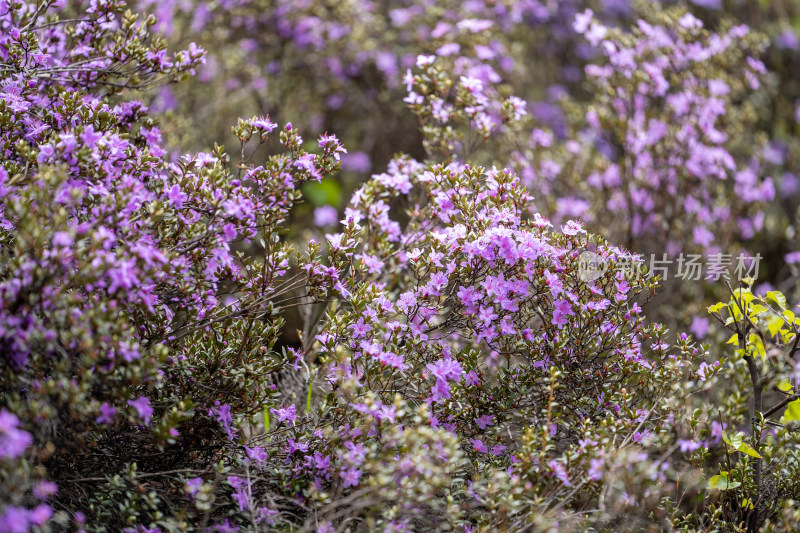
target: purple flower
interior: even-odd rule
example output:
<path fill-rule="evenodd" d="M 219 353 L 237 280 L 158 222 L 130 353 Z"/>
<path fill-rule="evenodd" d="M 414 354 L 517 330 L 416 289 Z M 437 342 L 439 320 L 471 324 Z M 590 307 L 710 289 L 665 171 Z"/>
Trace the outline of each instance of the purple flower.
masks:
<path fill-rule="evenodd" d="M 491 449 L 490 453 L 493 455 L 498 456 L 502 454 L 503 452 L 507 447 L 503 445 L 494 445 Z"/>
<path fill-rule="evenodd" d="M 277 127 L 277 124 L 270 121 L 268 116 L 263 117 L 257 117 L 251 121 L 252 125 L 264 132 L 262 135 L 270 133 Z"/>
<path fill-rule="evenodd" d="M 438 379 L 445 380 L 452 380 L 459 381 L 464 371 L 459 362 L 452 359 L 447 358 L 445 359 L 441 359 L 433 363 L 426 365 L 426 368 L 431 371 L 432 375 Z"/>
<path fill-rule="evenodd" d="M 574 316 L 574 312 L 569 302 L 565 300 L 558 300 L 554 303 L 553 324 L 558 326 L 560 330 L 567 323 L 567 316 Z"/>
<path fill-rule="evenodd" d="M 707 334 L 709 330 L 710 323 L 707 318 L 698 316 L 694 316 L 691 324 L 689 328 L 692 333 L 699 339 L 704 338 Z"/>
<path fill-rule="evenodd" d="M 794 251 L 796 252 L 791 252 L 785 255 L 784 260 L 789 264 L 793 264 L 800 263 L 800 251 Z"/>
<path fill-rule="evenodd" d="M 294 423 L 296 419 L 296 408 L 294 404 L 292 404 L 285 408 L 278 409 L 274 408 L 270 409 L 270 412 L 274 414 L 278 419 L 280 421 L 284 421 L 290 423 Z"/>
<path fill-rule="evenodd" d="M 62 247 L 69 247 L 73 244 L 73 240 L 69 233 L 61 231 L 54 233 L 52 242 L 53 246 Z"/>
<path fill-rule="evenodd" d="M 369 172 L 372 166 L 369 155 L 361 151 L 347 154 L 342 157 L 341 163 L 341 169 L 344 171 L 349 171 L 359 173 L 364 173 Z"/>
<path fill-rule="evenodd" d="M 59 491 L 56 483 L 50 481 L 41 481 L 34 486 L 33 491 L 34 496 L 40 500 L 46 500 L 50 496 L 55 494 Z"/>
<path fill-rule="evenodd" d="M 605 459 L 603 457 L 590 459 L 590 467 L 587 473 L 589 479 L 594 480 L 598 480 L 602 479 L 604 464 L 605 466 Z"/>
<path fill-rule="evenodd" d="M 143 420 L 145 425 L 149 425 L 149 423 L 154 412 L 153 408 L 150 406 L 148 398 L 141 396 L 134 400 L 130 400 L 127 402 L 130 406 L 134 407 L 137 411 L 138 416 Z"/>
<path fill-rule="evenodd" d="M 477 439 L 471 438 L 470 441 L 473 446 L 474 451 L 475 451 L 479 453 L 486 453 L 489 451 L 488 450 L 485 444 L 479 439 Z"/>
<path fill-rule="evenodd" d="M 245 446 L 245 450 L 247 455 L 250 460 L 258 464 L 262 464 L 267 460 L 267 455 L 263 447 L 252 447 L 252 448 Z"/>
<path fill-rule="evenodd" d="M 276 510 L 272 510 L 266 507 L 259 507 L 257 514 L 257 523 L 265 522 L 268 525 L 276 525 L 276 520 L 275 516 L 281 514 Z"/>
<path fill-rule="evenodd" d="M 719 366 L 719 360 L 710 365 L 703 361 L 699 366 L 696 372 L 696 376 L 702 381 L 706 381 L 710 373 L 713 373 Z"/>
<path fill-rule="evenodd" d="M 488 426 L 494 425 L 493 419 L 493 415 L 483 415 L 474 420 L 480 428 L 480 429 L 484 429 Z"/>
<path fill-rule="evenodd" d="M 352 330 L 352 335 L 354 339 L 364 338 L 372 329 L 372 328 L 369 324 L 365 323 L 364 318 L 360 317 L 357 323 L 351 325 L 350 327 Z"/>
<path fill-rule="evenodd" d="M 200 489 L 203 483 L 203 478 L 197 477 L 186 481 L 184 485 L 184 489 L 189 496 L 194 497 Z"/>
<path fill-rule="evenodd" d="M 354 486 L 358 485 L 362 472 L 354 467 L 351 467 L 347 469 L 343 469 L 340 473 L 343 480 L 343 485 L 345 488 Z"/>
<path fill-rule="evenodd" d="M 4 409 L 0 413 L 0 458 L 16 458 L 22 455 L 27 447 L 31 445 L 33 441 L 32 436 L 27 432 L 18 428 L 19 424 L 19 420 L 16 415 Z"/>
<path fill-rule="evenodd" d="M 30 521 L 29 511 L 24 508 L 12 506 L 6 506 L 5 513 L 0 519 L 0 530 L 9 533 L 28 533 L 29 529 Z"/>
<path fill-rule="evenodd" d="M 319 147 L 323 148 L 326 154 L 333 155 L 334 159 L 338 161 L 341 159 L 339 154 L 342 153 L 346 154 L 347 150 L 343 147 L 335 135 L 324 134 L 318 139 Z"/>
<path fill-rule="evenodd" d="M 215 529 L 217 533 L 237 533 L 240 529 L 239 527 L 230 524 L 229 519 L 225 519 L 222 523 L 215 525 Z"/>
<path fill-rule="evenodd" d="M 690 453 L 700 448 L 702 444 L 691 440 L 681 439 L 678 442 L 680 447 L 680 451 L 686 453 Z"/>
<path fill-rule="evenodd" d="M 722 8 L 722 0 L 689 0 L 694 4 L 701 7 L 708 9 L 715 10 Z"/>
<path fill-rule="evenodd" d="M 781 49 L 796 51 L 800 50 L 800 39 L 798 39 L 797 33 L 791 29 L 785 29 L 783 32 L 776 36 L 774 41 L 777 47 Z"/>
<path fill-rule="evenodd" d="M 314 224 L 319 227 L 324 227 L 336 225 L 338 221 L 338 210 L 332 206 L 328 205 L 317 207 L 314 211 Z"/>
<path fill-rule="evenodd" d="M 548 465 L 553 472 L 553 473 L 565 486 L 570 487 L 572 486 L 570 482 L 565 468 L 563 464 L 554 459 L 549 462 Z"/>
<path fill-rule="evenodd" d="M 116 408 L 104 402 L 100 407 L 100 415 L 96 419 L 96 423 L 101 424 L 107 424 L 112 423 L 117 412 Z"/>
<path fill-rule="evenodd" d="M 442 401 L 451 397 L 450 391 L 450 387 L 445 380 L 437 379 L 434 385 L 431 390 L 432 395 L 430 399 L 434 402 L 438 402 Z"/>
<path fill-rule="evenodd" d="M 563 292 L 563 283 L 559 276 L 550 272 L 548 268 L 544 272 L 545 278 L 553 296 L 556 297 Z"/>
<path fill-rule="evenodd" d="M 476 78 L 471 77 L 467 76 L 460 76 L 460 82 L 462 86 L 466 90 L 471 93 L 480 94 L 483 89 L 483 85 L 482 81 Z"/>
<path fill-rule="evenodd" d="M 176 209 L 181 209 L 184 203 L 188 198 L 187 194 L 183 192 L 182 188 L 178 184 L 174 184 L 170 189 L 164 189 L 164 194 L 170 202 L 171 205 Z"/>
<path fill-rule="evenodd" d="M 53 513 L 51 507 L 45 504 L 40 504 L 31 511 L 29 516 L 32 523 L 37 526 L 41 526 L 47 523 L 50 519 Z"/>

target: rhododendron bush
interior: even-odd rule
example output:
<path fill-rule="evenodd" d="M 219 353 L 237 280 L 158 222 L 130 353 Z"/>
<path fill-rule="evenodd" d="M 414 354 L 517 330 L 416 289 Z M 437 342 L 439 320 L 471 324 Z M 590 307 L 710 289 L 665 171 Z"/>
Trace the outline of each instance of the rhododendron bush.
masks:
<path fill-rule="evenodd" d="M 346 531 L 791 531 L 797 528 L 800 402 L 797 361 L 800 320 L 795 314 L 795 231 L 797 117 L 777 114 L 797 90 L 780 73 L 794 58 L 767 58 L 767 38 L 712 2 L 660 5 L 622 2 L 345 2 L 166 2 L 0 0 L 0 530 L 9 532 Z M 674 283 L 647 258 L 687 253 L 748 257 L 747 267 Z M 661 324 L 688 325 L 706 344 Z M 237 107 L 242 93 L 253 93 L 256 108 Z M 784 30 L 778 49 L 797 51 Z"/>

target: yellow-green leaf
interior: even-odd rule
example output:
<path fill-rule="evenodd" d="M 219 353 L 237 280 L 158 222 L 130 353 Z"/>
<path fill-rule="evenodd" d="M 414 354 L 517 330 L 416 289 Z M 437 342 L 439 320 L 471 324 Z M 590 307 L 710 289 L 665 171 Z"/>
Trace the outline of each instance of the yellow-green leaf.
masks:
<path fill-rule="evenodd" d="M 709 480 L 708 485 L 708 489 L 727 490 L 732 489 L 737 487 L 741 485 L 741 482 L 731 481 L 728 478 L 728 471 L 721 471 L 718 475 L 714 476 Z"/>
<path fill-rule="evenodd" d="M 723 433 L 723 441 L 733 450 L 738 451 L 757 458 L 761 458 L 757 451 L 744 441 L 745 437 L 745 433 L 740 431 L 735 435 L 731 436 Z"/>
<path fill-rule="evenodd" d="M 753 346 L 758 354 L 762 359 L 762 361 L 766 361 L 766 351 L 763 343 L 760 337 L 757 334 L 753 333 L 749 335 L 748 343 Z"/>
<path fill-rule="evenodd" d="M 726 307 L 726 304 L 722 302 L 719 302 L 707 308 L 709 313 L 715 313 Z"/>
<path fill-rule="evenodd" d="M 739 302 L 744 309 L 749 303 L 753 301 L 754 297 L 750 289 L 744 288 L 739 288 L 733 291 L 735 300 Z"/>
<path fill-rule="evenodd" d="M 749 311 L 749 315 L 750 317 L 754 317 L 767 311 L 768 311 L 768 308 L 762 305 L 758 304 L 755 304 Z"/>
<path fill-rule="evenodd" d="M 768 291 L 766 294 L 767 298 L 774 301 L 782 310 L 786 310 L 786 299 L 784 295 L 779 291 Z"/>
<path fill-rule="evenodd" d="M 786 423 L 792 422 L 800 420 L 800 399 L 793 401 L 789 403 L 783 417 Z"/>
<path fill-rule="evenodd" d="M 790 381 L 787 379 L 783 379 L 778 382 L 777 388 L 781 391 L 789 393 L 792 393 L 792 387 Z"/>
<path fill-rule="evenodd" d="M 753 448 L 748 444 L 746 442 L 742 442 L 738 447 L 738 451 L 739 451 L 753 457 L 761 459 L 763 457 Z"/>
<path fill-rule="evenodd" d="M 766 321 L 767 327 L 769 331 L 771 336 L 773 336 L 777 334 L 783 326 L 784 322 L 782 318 L 778 316 L 770 316 Z"/>
<path fill-rule="evenodd" d="M 739 431 L 736 435 L 730 436 L 723 432 L 723 441 L 734 450 L 738 450 L 740 445 L 744 442 L 744 432 Z"/>
<path fill-rule="evenodd" d="M 728 344 L 737 345 L 739 342 L 739 338 L 737 333 L 734 333 L 729 339 L 726 344 Z"/>

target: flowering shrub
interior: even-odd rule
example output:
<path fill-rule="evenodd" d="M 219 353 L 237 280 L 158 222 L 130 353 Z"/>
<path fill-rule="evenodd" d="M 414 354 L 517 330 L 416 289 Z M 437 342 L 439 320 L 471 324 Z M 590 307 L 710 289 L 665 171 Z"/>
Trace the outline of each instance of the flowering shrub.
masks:
<path fill-rule="evenodd" d="M 257 166 L 244 161 L 232 175 L 223 149 L 186 156 L 172 164 L 165 160 L 158 127 L 135 99 L 112 104 L 109 95 L 161 75 L 179 76 L 201 63 L 205 54 L 198 47 L 171 56 L 149 40 L 146 23 L 120 13 L 121 5 L 109 3 L 92 7 L 84 20 L 62 20 L 16 3 L 4 9 L 3 77 L 2 134 L 4 157 L 0 173 L 2 188 L 0 313 L 4 403 L 4 459 L 14 465 L 8 478 L 5 528 L 16 530 L 46 523 L 53 511 L 45 504 L 26 512 L 24 506 L 53 497 L 55 490 L 38 491 L 34 488 L 52 478 L 59 484 L 55 523 L 66 527 L 69 522 L 99 530 L 117 530 L 133 523 L 165 520 L 176 523 L 163 500 L 179 497 L 183 489 L 177 474 L 186 471 L 206 471 L 235 434 L 232 415 L 257 412 L 273 392 L 264 382 L 283 360 L 271 350 L 280 332 L 281 320 L 269 318 L 270 303 L 292 289 L 286 250 L 275 232 L 297 196 L 295 189 L 306 180 L 318 180 L 336 168 L 341 148 L 334 137 L 322 138 L 316 155 L 301 150 L 302 139 L 289 123 L 277 134 L 286 151 Z M 278 126 L 264 117 L 240 122 L 235 131 L 244 143 L 252 137 L 262 143 Z M 257 262 L 231 250 L 238 240 L 262 238 L 265 259 Z M 144 469 L 143 479 L 165 470 L 176 474 L 158 480 L 157 489 L 138 477 L 137 469 Z M 85 47 L 65 50 L 63 43 L 81 39 L 85 35 Z"/>
<path fill-rule="evenodd" d="M 318 4 L 228 2 L 200 4 L 190 19 L 169 18 L 176 5 L 157 6 L 168 18 L 136 16 L 115 0 L 85 2 L 0 2 L 0 409 L 0 529 L 7 531 L 315 531 L 790 530 L 800 522 L 791 503 L 797 499 L 797 319 L 778 290 L 759 296 L 751 279 L 708 310 L 732 331 L 733 356 L 652 322 L 657 282 L 641 265 L 641 253 L 657 248 L 735 251 L 761 231 L 778 241 L 766 209 L 777 192 L 765 169 L 783 168 L 755 115 L 756 102 L 769 96 L 770 76 L 757 58 L 764 41 L 741 25 L 722 23 L 712 31 L 685 10 L 664 11 L 625 30 L 606 25 L 635 14 L 627 5 L 592 1 L 599 19 L 580 2 L 484 2 L 382 7 L 373 3 Z M 264 85 L 286 83 L 270 107 L 231 128 L 239 152 L 234 158 L 222 147 L 179 156 L 171 142 L 198 134 L 149 111 L 147 90 L 199 74 L 216 62 L 195 42 L 172 54 L 153 28 L 180 40 L 214 24 L 230 47 L 244 30 L 261 35 L 221 69 L 246 63 Z M 304 143 L 298 126 L 277 118 L 317 96 L 312 111 L 365 105 L 360 94 L 385 94 L 382 85 L 406 87 L 390 114 L 409 106 L 418 120 L 421 150 L 396 154 L 383 169 L 357 185 L 342 216 L 332 205 L 314 212 L 322 231 L 293 227 L 304 192 L 319 194 L 354 153 L 337 135 L 355 138 L 375 116 Z M 590 94 L 565 101 L 561 127 L 512 83 L 526 48 L 514 41 L 531 26 L 560 37 L 550 44 L 580 51 L 580 34 L 602 55 L 582 49 Z M 309 88 L 291 100 L 296 78 L 312 72 Z M 580 83 L 573 64 L 557 76 Z M 588 231 L 589 226 L 614 237 L 611 242 Z M 384 31 L 385 43 L 367 37 Z"/>
<path fill-rule="evenodd" d="M 731 243 L 749 239 L 763 227 L 764 213 L 756 210 L 774 198 L 775 189 L 771 179 L 763 176 L 759 156 L 759 138 L 749 138 L 754 114 L 746 98 L 756 99 L 765 67 L 749 53 L 760 43 L 744 26 L 735 26 L 723 33 L 708 33 L 700 20 L 688 13 L 676 12 L 660 15 L 670 22 L 655 25 L 641 19 L 629 34 L 603 26 L 588 11 L 575 17 L 575 29 L 604 53 L 606 64 L 586 66 L 588 77 L 594 81 L 595 96 L 586 113 L 586 139 L 574 138 L 559 148 L 560 159 L 543 158 L 530 173 L 532 186 L 554 195 L 559 216 L 585 216 L 624 239 L 627 245 L 643 251 L 665 250 L 674 255 L 683 249 L 724 250 Z M 534 130 L 530 147 L 549 147 L 553 136 L 546 131 Z M 585 198 L 601 199 L 592 210 Z M 565 181 L 571 189 L 555 192 Z M 642 250 L 642 240 L 647 240 L 649 249 Z"/>

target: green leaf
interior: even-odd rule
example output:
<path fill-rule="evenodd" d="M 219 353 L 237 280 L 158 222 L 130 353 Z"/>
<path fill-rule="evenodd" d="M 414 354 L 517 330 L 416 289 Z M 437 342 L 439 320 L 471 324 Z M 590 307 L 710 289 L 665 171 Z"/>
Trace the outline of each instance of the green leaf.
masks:
<path fill-rule="evenodd" d="M 313 387 L 313 380 L 310 375 L 309 378 L 309 383 L 307 395 L 306 407 L 306 411 L 307 415 L 310 412 L 311 408 L 312 393 Z"/>
<path fill-rule="evenodd" d="M 774 301 L 782 310 L 786 310 L 786 299 L 784 295 L 779 291 L 768 291 L 766 294 L 767 298 Z"/>
<path fill-rule="evenodd" d="M 739 342 L 739 338 L 737 333 L 733 334 L 727 342 L 726 344 L 728 344 L 737 345 Z"/>
<path fill-rule="evenodd" d="M 786 423 L 792 422 L 800 420 L 800 399 L 793 401 L 789 403 L 783 417 Z"/>
<path fill-rule="evenodd" d="M 787 379 L 783 379 L 778 382 L 777 388 L 781 391 L 791 393 L 792 391 L 792 387 L 790 381 Z"/>
<path fill-rule="evenodd" d="M 742 484 L 739 482 L 729 480 L 727 471 L 721 471 L 719 475 L 714 476 L 709 480 L 708 485 L 708 489 L 727 490 L 732 489 L 737 487 Z"/>
<path fill-rule="evenodd" d="M 749 315 L 751 318 L 768 311 L 768 308 L 762 305 L 758 304 L 755 304 L 749 311 Z"/>
<path fill-rule="evenodd" d="M 308 182 L 303 185 L 302 190 L 303 194 L 316 206 L 330 205 L 337 207 L 341 204 L 342 198 L 341 186 L 334 180 L 329 179 L 318 182 Z"/>

